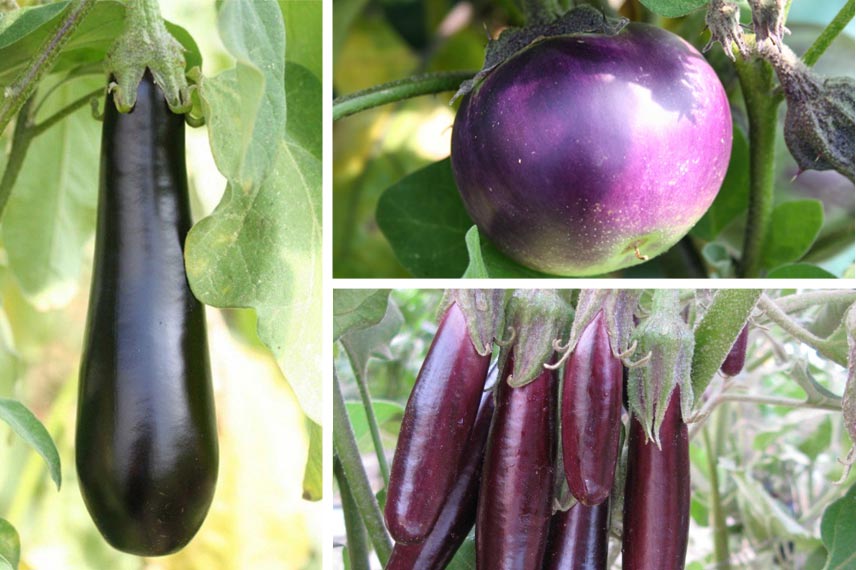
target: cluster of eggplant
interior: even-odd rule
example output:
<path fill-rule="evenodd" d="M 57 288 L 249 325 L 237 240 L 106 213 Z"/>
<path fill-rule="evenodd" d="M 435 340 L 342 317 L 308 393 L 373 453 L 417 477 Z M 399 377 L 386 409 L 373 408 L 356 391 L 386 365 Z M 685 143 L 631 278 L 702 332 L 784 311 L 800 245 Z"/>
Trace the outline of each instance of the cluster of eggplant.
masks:
<path fill-rule="evenodd" d="M 565 569 L 605 569 L 608 564 L 611 497 L 623 495 L 622 563 L 624 569 L 684 569 L 689 530 L 690 480 L 688 431 L 681 414 L 680 388 L 675 387 L 659 429 L 659 447 L 646 433 L 640 421 L 631 415 L 627 443 L 627 469 L 623 492 L 614 493 L 621 443 L 625 365 L 612 348 L 602 311 L 584 328 L 561 372 L 545 366 L 534 380 L 516 388 L 510 379 L 518 343 L 506 344 L 498 365 L 489 372 L 490 354 L 481 355 L 472 344 L 464 312 L 453 302 L 445 312 L 407 404 L 390 475 L 384 519 L 396 545 L 385 569 L 445 569 L 474 526 L 477 568 L 496 570 Z M 576 502 L 569 510 L 561 510 L 554 496 L 563 476 Z M 741 363 L 746 344 L 743 332 L 730 355 L 730 373 Z"/>

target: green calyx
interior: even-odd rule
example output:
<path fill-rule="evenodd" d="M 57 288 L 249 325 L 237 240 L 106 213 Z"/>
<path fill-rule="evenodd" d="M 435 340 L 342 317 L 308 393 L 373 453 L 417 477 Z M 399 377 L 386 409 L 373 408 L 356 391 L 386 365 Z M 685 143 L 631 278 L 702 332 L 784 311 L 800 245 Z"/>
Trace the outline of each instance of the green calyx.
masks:
<path fill-rule="evenodd" d="M 691 377 L 691 367 L 695 341 L 693 333 L 681 316 L 679 290 L 658 290 L 654 293 L 652 314 L 634 330 L 630 340 L 637 343 L 635 354 L 637 363 L 630 366 L 628 373 L 628 399 L 631 411 L 643 426 L 648 440 L 652 440 L 660 447 L 659 431 L 673 391 L 677 385 L 681 388 L 681 408 L 684 419 L 689 416 L 693 400 Z"/>
<path fill-rule="evenodd" d="M 115 103 L 119 111 L 125 113 L 130 112 L 136 102 L 137 87 L 146 69 L 150 70 L 155 81 L 162 90 L 171 110 L 177 113 L 187 113 L 192 107 L 191 93 L 193 87 L 189 85 L 185 73 L 184 47 L 168 32 L 161 16 L 157 0 L 127 0 L 125 29 L 112 46 L 107 55 L 107 73 L 112 78 L 109 90 L 113 93 Z"/>
<path fill-rule="evenodd" d="M 534 290 L 528 289 L 514 291 L 507 308 L 507 323 L 513 336 L 511 344 L 514 357 L 514 366 L 508 382 L 511 387 L 521 387 L 533 381 L 544 371 L 544 367 L 555 351 L 553 341 L 565 333 L 574 311 L 556 290 Z M 504 365 L 505 360 L 501 359 L 500 366 Z"/>
<path fill-rule="evenodd" d="M 504 319 L 504 300 L 505 291 L 500 289 L 450 289 L 445 292 L 438 309 L 438 315 L 443 315 L 452 303 L 457 303 L 465 317 L 472 342 L 477 352 L 483 356 L 491 353 L 494 340 L 500 332 Z"/>

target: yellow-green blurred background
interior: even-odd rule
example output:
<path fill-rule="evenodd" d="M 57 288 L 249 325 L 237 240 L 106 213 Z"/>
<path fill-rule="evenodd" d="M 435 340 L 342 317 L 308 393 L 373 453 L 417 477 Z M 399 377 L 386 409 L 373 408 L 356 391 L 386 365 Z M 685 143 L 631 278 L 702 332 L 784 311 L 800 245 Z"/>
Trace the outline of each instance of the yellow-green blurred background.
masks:
<path fill-rule="evenodd" d="M 256 337 L 254 315 L 249 311 L 208 309 L 208 330 L 220 442 L 220 473 L 214 502 L 204 526 L 189 546 L 178 554 L 157 559 L 144 559 L 114 551 L 100 536 L 82 503 L 74 467 L 74 435 L 78 368 L 87 307 L 93 243 L 84 252 L 84 267 L 78 287 L 70 296 L 64 293 L 27 301 L 8 267 L 5 250 L 0 245 L 0 320 L 0 338 L 11 341 L 12 351 L 0 350 L 0 396 L 20 399 L 43 421 L 57 445 L 62 461 L 63 488 L 57 493 L 40 458 L 0 422 L 0 516 L 10 521 L 21 535 L 21 570 L 114 570 L 137 569 L 180 570 L 319 569 L 324 520 L 322 504 L 302 500 L 302 482 L 308 442 L 304 416 L 272 357 Z M 198 43 L 204 59 L 204 72 L 211 76 L 234 64 L 217 36 L 215 2 L 208 0 L 161 1 L 164 17 L 186 28 Z M 187 130 L 188 166 L 195 220 L 211 212 L 226 187 L 211 157 L 205 128 Z"/>

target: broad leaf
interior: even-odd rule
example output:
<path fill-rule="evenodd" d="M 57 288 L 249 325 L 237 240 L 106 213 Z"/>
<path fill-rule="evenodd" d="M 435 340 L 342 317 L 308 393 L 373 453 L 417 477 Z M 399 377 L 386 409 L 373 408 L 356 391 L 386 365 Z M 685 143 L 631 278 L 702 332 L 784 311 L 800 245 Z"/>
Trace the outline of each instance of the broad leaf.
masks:
<path fill-rule="evenodd" d="M 856 567 L 856 551 L 853 547 L 856 542 L 856 485 L 852 485 L 845 496 L 828 506 L 823 515 L 821 526 L 821 536 L 828 553 L 828 558 L 824 569 L 829 570 L 847 570 Z"/>
<path fill-rule="evenodd" d="M 467 266 L 467 254 L 464 238 L 472 223 L 465 210 L 453 178 L 450 160 L 446 159 L 430 165 L 407 176 L 385 191 L 378 203 L 376 215 L 377 223 L 392 247 L 400 263 L 416 277 L 461 277 Z"/>
<path fill-rule="evenodd" d="M 334 340 L 338 340 L 343 335 L 351 331 L 373 326 L 381 321 L 387 313 L 389 290 L 362 289 L 358 290 L 339 289 L 334 291 L 333 300 L 333 318 Z"/>
<path fill-rule="evenodd" d="M 219 27 L 224 43 L 237 60 L 236 67 L 202 83 L 202 94 L 215 162 L 229 182 L 225 194 L 214 212 L 194 226 L 187 238 L 186 253 L 188 276 L 193 292 L 205 303 L 220 307 L 247 307 L 257 310 L 259 338 L 270 348 L 308 417 L 317 423 L 321 423 L 321 161 L 300 143 L 309 138 L 286 130 L 286 99 L 284 27 L 276 0 L 225 0 L 219 4 Z"/>
<path fill-rule="evenodd" d="M 355 373 L 360 378 L 366 378 L 369 358 L 378 357 L 389 360 L 394 359 L 390 349 L 390 343 L 398 333 L 404 321 L 402 314 L 396 303 L 389 299 L 386 313 L 380 322 L 372 326 L 351 331 L 343 335 L 340 339 L 346 350 Z"/>
<path fill-rule="evenodd" d="M 15 433 L 29 444 L 45 461 L 48 467 L 51 478 L 59 489 L 61 482 L 61 464 L 59 454 L 51 437 L 41 422 L 22 404 L 16 400 L 6 399 L 0 399 L 0 419 L 9 425 Z"/>
<path fill-rule="evenodd" d="M 834 279 L 836 276 L 822 268 L 808 263 L 798 263 L 780 266 L 770 271 L 767 275 L 768 278 L 787 279 Z"/>
<path fill-rule="evenodd" d="M 500 252 L 486 239 L 482 239 L 476 226 L 472 226 L 466 235 L 465 240 L 470 259 L 469 264 L 463 276 L 465 278 L 550 278 L 550 275 L 541 273 L 523 266 L 510 259 Z"/>
<path fill-rule="evenodd" d="M 765 241 L 762 253 L 762 262 L 765 268 L 776 268 L 784 264 L 799 260 L 807 253 L 817 238 L 823 223 L 823 204 L 816 200 L 801 200 L 782 203 L 773 210 L 770 225 L 770 230 Z"/>
<path fill-rule="evenodd" d="M 93 118 L 87 105 L 33 140 L 4 214 L 2 229 L 3 238 L 9 257 L 9 264 L 24 294 L 34 304 L 42 310 L 64 306 L 77 292 L 81 274 L 82 251 L 94 232 L 97 197 L 101 124 Z M 75 100 L 103 84 L 102 78 L 87 78 L 66 83 L 51 94 L 37 117 L 37 122 L 43 120 Z"/>
<path fill-rule="evenodd" d="M 683 16 L 707 4 L 709 0 L 641 0 L 642 4 L 658 15 L 673 18 Z"/>
<path fill-rule="evenodd" d="M 20 538 L 15 528 L 6 520 L 0 518 L 0 570 L 14 570 L 18 568 L 20 557 Z"/>

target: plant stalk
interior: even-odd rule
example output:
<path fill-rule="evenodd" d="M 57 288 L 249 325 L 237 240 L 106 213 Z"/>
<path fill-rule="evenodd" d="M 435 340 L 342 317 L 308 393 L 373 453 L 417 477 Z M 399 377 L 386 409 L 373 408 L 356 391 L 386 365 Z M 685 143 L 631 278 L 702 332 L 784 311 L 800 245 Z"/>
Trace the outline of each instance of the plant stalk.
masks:
<path fill-rule="evenodd" d="M 854 17 L 854 7 L 856 4 L 856 0 L 848 0 L 831 22 L 815 40 L 805 53 L 802 59 L 806 66 L 811 67 L 815 64 L 840 33 Z"/>
<path fill-rule="evenodd" d="M 703 428 L 703 435 L 706 450 L 710 485 L 710 506 L 709 517 L 714 539 L 714 559 L 716 569 L 725 570 L 730 569 L 730 558 L 728 542 L 728 531 L 724 513 L 721 502 L 722 498 L 720 494 L 717 461 L 718 456 L 716 446 L 712 443 L 708 428 Z M 719 409 L 717 415 L 722 416 L 723 409 Z"/>
<path fill-rule="evenodd" d="M 392 549 L 392 543 L 386 531 L 379 505 L 368 481 L 347 412 L 340 384 L 334 370 L 333 411 L 333 436 L 334 450 L 341 461 L 344 474 L 372 544 L 382 564 L 386 564 Z"/>
<path fill-rule="evenodd" d="M 384 481 L 384 485 L 388 487 L 389 479 L 389 467 L 380 436 L 379 428 L 368 386 L 363 374 L 363 370 L 359 370 L 359 367 L 346 348 L 360 394 L 368 425 L 377 457 L 380 470 Z"/>
<path fill-rule="evenodd" d="M 454 71 L 450 72 L 426 73 L 372 87 L 346 96 L 337 98 L 333 103 L 333 121 L 379 106 L 423 95 L 434 94 L 453 91 L 457 90 L 462 82 L 473 77 L 476 73 L 472 71 Z"/>
<path fill-rule="evenodd" d="M 345 522 L 347 541 L 348 558 L 351 570 L 370 570 L 369 553 L 365 528 L 360 517 L 358 508 L 355 502 L 343 470 L 342 465 L 338 458 L 334 456 L 333 471 L 339 488 Z"/>
<path fill-rule="evenodd" d="M 754 59 L 749 61 L 738 60 L 735 65 L 747 111 L 749 128 L 750 175 L 749 204 L 742 255 L 739 267 L 739 277 L 750 278 L 759 277 L 762 269 L 762 259 L 765 242 L 769 233 L 773 202 L 775 153 L 775 139 L 777 124 L 777 109 L 781 98 L 774 94 L 773 68 L 766 62 L 760 59 Z"/>
<path fill-rule="evenodd" d="M 96 0 L 77 0 L 68 5 L 66 14 L 52 35 L 48 37 L 37 53 L 38 54 L 5 91 L 0 108 L 0 132 L 2 132 L 31 96 L 41 78 L 52 68 L 60 52 L 75 31 L 91 9 L 95 4 Z"/>

